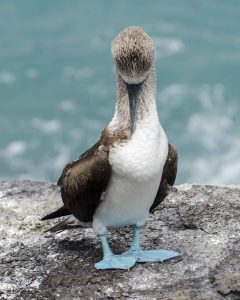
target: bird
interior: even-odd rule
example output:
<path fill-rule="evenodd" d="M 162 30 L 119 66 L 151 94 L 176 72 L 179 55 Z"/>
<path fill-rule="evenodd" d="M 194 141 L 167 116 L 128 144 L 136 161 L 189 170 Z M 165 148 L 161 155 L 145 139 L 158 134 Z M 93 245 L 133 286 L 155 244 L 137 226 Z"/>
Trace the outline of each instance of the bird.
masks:
<path fill-rule="evenodd" d="M 60 187 L 63 206 L 54 212 L 47 215 L 41 219 L 46 220 L 64 216 L 71 215 L 81 223 L 92 227 L 94 231 L 99 237 L 102 247 L 103 259 L 95 264 L 95 268 L 99 270 L 110 269 L 130 269 L 138 262 L 157 262 L 180 256 L 179 252 L 161 249 L 143 250 L 140 245 L 141 229 L 146 222 L 149 212 L 153 211 L 164 199 L 175 182 L 177 171 L 178 154 L 174 146 L 168 143 L 168 139 L 161 124 L 157 110 L 156 97 L 156 77 L 154 57 L 155 53 L 155 45 L 153 39 L 138 26 L 129 26 L 121 31 L 112 41 L 111 50 L 115 66 L 117 93 L 114 115 L 107 127 L 103 129 L 99 141 L 81 155 L 78 159 L 67 164 L 64 169 L 57 183 Z M 107 230 L 111 228 L 123 227 L 129 225 L 133 226 L 133 237 L 131 247 L 125 252 L 117 255 L 112 252 L 107 239 Z M 65 225 L 68 223 L 62 220 L 61 225 Z"/>

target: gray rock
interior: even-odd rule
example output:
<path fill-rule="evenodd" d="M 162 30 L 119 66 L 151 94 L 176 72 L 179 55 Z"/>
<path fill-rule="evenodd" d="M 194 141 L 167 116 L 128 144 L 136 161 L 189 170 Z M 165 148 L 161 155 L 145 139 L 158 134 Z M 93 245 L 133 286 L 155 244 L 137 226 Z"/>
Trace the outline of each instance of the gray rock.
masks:
<path fill-rule="evenodd" d="M 54 224 L 56 220 L 49 221 L 44 223 L 40 221 L 41 217 L 61 205 L 59 188 L 52 184 L 36 182 L 25 181 L 23 182 L 0 182 L 0 299 L 126 299 L 206 300 L 229 299 L 240 299 L 240 186 L 231 186 L 219 187 L 215 186 L 183 185 L 174 188 L 166 199 L 149 218 L 143 231 L 142 246 L 146 248 L 163 248 L 177 250 L 182 253 L 182 258 L 160 263 L 137 264 L 131 271 L 114 270 L 110 271 L 96 271 L 93 264 L 100 260 L 102 255 L 99 241 L 91 229 L 76 229 L 53 234 L 42 232 L 49 226 Z M 130 246 L 132 231 L 130 227 L 113 230 L 109 233 L 111 248 L 117 253 L 124 251 Z"/>

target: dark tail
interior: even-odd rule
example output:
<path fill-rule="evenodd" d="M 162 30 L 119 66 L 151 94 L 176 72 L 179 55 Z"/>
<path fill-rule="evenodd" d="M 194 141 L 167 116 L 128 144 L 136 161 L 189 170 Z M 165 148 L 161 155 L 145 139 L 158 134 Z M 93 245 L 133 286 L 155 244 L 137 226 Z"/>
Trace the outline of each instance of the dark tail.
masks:
<path fill-rule="evenodd" d="M 40 220 L 44 221 L 45 220 L 57 218 L 62 216 L 71 215 L 71 214 L 68 209 L 63 206 L 62 207 L 55 211 L 45 216 Z"/>

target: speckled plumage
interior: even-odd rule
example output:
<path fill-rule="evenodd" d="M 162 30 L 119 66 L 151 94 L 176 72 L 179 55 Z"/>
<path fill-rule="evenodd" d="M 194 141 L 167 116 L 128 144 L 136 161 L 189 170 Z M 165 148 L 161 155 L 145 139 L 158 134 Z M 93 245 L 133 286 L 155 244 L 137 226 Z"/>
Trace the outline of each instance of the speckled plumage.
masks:
<path fill-rule="evenodd" d="M 125 81 L 129 83 L 139 83 L 143 81 L 151 68 L 154 57 L 154 53 L 155 47 L 153 40 L 140 28 L 136 26 L 130 26 L 125 29 L 118 34 L 115 38 L 112 43 L 112 53 L 116 66 L 118 72 Z"/>

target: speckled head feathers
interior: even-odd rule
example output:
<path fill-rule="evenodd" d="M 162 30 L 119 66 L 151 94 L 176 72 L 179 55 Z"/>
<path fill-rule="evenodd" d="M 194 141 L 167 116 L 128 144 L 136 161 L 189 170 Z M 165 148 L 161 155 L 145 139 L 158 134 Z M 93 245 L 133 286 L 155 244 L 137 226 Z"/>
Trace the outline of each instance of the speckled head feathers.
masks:
<path fill-rule="evenodd" d="M 153 40 L 140 28 L 135 26 L 130 26 L 132 27 L 128 27 L 119 33 L 115 38 L 112 43 L 112 54 L 116 64 L 117 71 L 124 81 L 130 84 L 136 84 L 142 82 L 147 76 L 148 72 L 153 64 L 154 56 L 154 52 L 155 48 Z"/>

